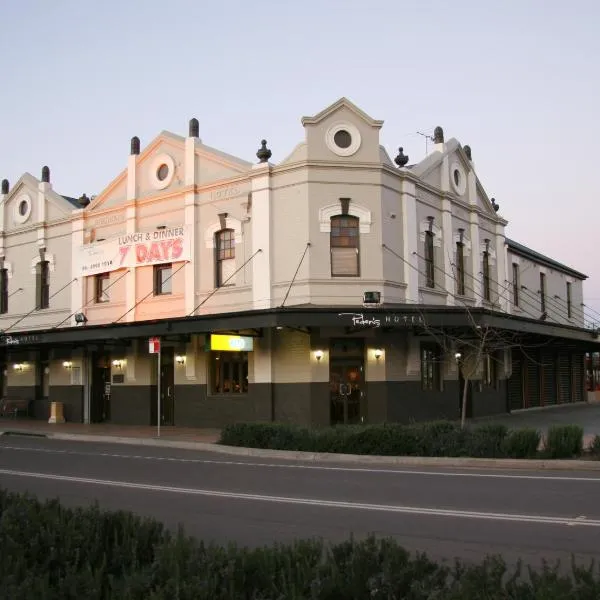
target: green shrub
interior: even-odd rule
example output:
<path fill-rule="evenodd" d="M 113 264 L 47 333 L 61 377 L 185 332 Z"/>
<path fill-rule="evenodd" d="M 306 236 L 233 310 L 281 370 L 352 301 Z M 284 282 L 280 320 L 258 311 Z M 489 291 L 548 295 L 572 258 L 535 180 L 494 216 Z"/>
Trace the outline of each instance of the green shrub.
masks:
<path fill-rule="evenodd" d="M 310 450 L 311 440 L 311 434 L 309 430 L 295 425 L 282 423 L 237 423 L 223 428 L 221 433 L 220 444 L 238 446 L 267 449 L 306 451 Z"/>
<path fill-rule="evenodd" d="M 510 431 L 503 441 L 503 453 L 505 457 L 522 459 L 529 458 L 536 458 L 541 437 L 540 432 L 535 429 L 529 428 L 523 429 Z"/>
<path fill-rule="evenodd" d="M 156 521 L 137 517 L 125 512 L 102 512 L 97 507 L 82 509 L 63 508 L 57 501 L 42 503 L 30 497 L 0 491 L 0 546 L 4 552 L 0 564 L 0 598 L 59 600 L 245 600 L 274 599 L 349 600 L 401 598 L 407 600 L 494 600 L 509 599 L 578 600 L 600 598 L 600 575 L 597 569 L 574 565 L 570 575 L 559 571 L 559 565 L 529 572 L 522 578 L 520 568 L 510 573 L 501 557 L 488 557 L 480 565 L 465 565 L 457 561 L 453 568 L 434 562 L 423 554 L 412 555 L 391 539 L 350 540 L 330 546 L 319 540 L 301 540 L 291 544 L 253 549 L 205 544 L 184 534 L 182 529 L 176 534 L 169 533 Z"/>
<path fill-rule="evenodd" d="M 580 456 L 583 451 L 583 428 L 576 425 L 557 425 L 551 427 L 548 431 L 545 443 L 544 450 L 545 455 L 552 459 L 566 459 Z"/>
<path fill-rule="evenodd" d="M 501 458 L 505 456 L 505 442 L 508 432 L 508 428 L 502 424 L 495 424 L 491 423 L 478 426 L 470 430 L 466 442 L 466 454 L 471 457 Z"/>

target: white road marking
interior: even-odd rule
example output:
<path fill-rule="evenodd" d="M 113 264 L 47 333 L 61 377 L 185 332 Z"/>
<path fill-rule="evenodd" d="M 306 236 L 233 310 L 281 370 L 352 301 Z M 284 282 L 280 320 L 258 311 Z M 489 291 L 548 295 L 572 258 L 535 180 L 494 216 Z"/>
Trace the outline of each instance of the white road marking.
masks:
<path fill-rule="evenodd" d="M 0 469 L 0 474 L 11 476 L 94 485 L 149 491 L 241 500 L 312 506 L 326 508 L 352 509 L 405 514 L 410 514 L 418 516 L 434 516 L 454 518 L 467 518 L 471 519 L 571 526 L 575 524 L 584 527 L 600 527 L 600 520 L 583 520 L 575 522 L 573 518 L 566 517 L 469 511 L 441 509 L 395 505 L 374 504 L 292 497 L 227 492 L 216 490 L 167 486 L 88 478 L 33 472 L 29 472 L 6 469 Z"/>
<path fill-rule="evenodd" d="M 453 477 L 461 477 L 503 479 L 583 482 L 592 483 L 600 483 L 600 477 L 591 477 L 551 475 L 522 475 L 502 473 L 465 472 L 443 471 L 430 471 L 384 468 L 349 467 L 280 463 L 269 463 L 223 460 L 199 459 L 161 456 L 134 455 L 114 453 L 62 450 L 43 448 L 23 447 L 0 444 L 0 451 L 4 449 L 18 451 L 23 451 L 53 454 L 88 456 L 111 458 L 185 463 L 263 468 L 298 469 L 320 471 L 349 472 L 376 474 Z"/>

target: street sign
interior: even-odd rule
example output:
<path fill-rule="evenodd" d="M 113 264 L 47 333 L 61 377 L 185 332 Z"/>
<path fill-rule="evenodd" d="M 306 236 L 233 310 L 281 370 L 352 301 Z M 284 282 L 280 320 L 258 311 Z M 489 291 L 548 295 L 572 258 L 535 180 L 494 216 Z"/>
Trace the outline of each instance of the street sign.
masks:
<path fill-rule="evenodd" d="M 154 337 L 149 339 L 149 353 L 154 354 L 156 354 L 160 353 L 160 338 L 156 337 Z"/>

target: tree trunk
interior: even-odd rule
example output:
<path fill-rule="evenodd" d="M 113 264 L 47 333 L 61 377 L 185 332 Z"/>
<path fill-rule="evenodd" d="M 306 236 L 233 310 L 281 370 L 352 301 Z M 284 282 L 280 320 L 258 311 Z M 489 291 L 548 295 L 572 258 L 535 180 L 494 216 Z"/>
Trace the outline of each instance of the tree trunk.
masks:
<path fill-rule="evenodd" d="M 466 422 L 466 414 L 468 395 L 469 379 L 470 378 L 463 373 L 463 385 L 462 396 L 461 419 L 461 429 L 464 429 Z"/>

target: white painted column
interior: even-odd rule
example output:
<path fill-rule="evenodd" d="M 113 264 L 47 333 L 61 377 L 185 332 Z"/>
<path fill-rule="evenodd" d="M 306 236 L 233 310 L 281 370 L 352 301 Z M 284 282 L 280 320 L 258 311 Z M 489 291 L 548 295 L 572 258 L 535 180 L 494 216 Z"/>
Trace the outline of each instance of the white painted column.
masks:
<path fill-rule="evenodd" d="M 192 312 L 196 305 L 196 269 L 197 267 L 195 257 L 199 255 L 199 249 L 198 245 L 200 242 L 197 235 L 198 224 L 197 223 L 197 215 L 196 196 L 194 187 L 196 183 L 196 156 L 195 149 L 198 138 L 192 137 L 187 137 L 185 141 L 184 175 L 186 188 L 191 186 L 193 188 L 185 193 L 184 202 L 184 223 L 189 232 L 192 256 L 190 262 L 183 268 L 185 279 L 185 312 L 187 316 Z"/>
<path fill-rule="evenodd" d="M 80 264 L 78 258 L 80 255 L 80 249 L 84 244 L 84 219 L 83 210 L 80 210 L 78 215 L 72 220 L 71 245 L 71 262 L 72 278 L 77 280 L 70 286 L 71 299 L 70 303 L 71 307 L 71 313 L 80 312 L 88 300 L 86 296 L 86 277 L 81 276 L 80 269 Z M 64 326 L 76 326 L 74 314 L 70 320 L 62 325 Z"/>
<path fill-rule="evenodd" d="M 444 287 L 447 292 L 446 299 L 446 305 L 455 305 L 455 267 L 453 266 L 454 250 L 454 238 L 452 228 L 452 206 L 449 198 L 442 198 L 442 248 L 444 256 L 443 259 L 444 279 Z"/>
<path fill-rule="evenodd" d="M 468 199 L 469 203 L 473 206 L 477 206 L 477 194 L 476 175 L 474 169 L 474 164 L 471 160 L 471 168 L 467 175 L 467 191 Z"/>
<path fill-rule="evenodd" d="M 0 258 L 5 258 L 5 233 L 6 225 L 5 227 L 6 219 L 6 203 L 8 198 L 8 194 L 4 194 L 0 192 Z"/>
<path fill-rule="evenodd" d="M 476 174 L 472 168 L 467 175 L 468 200 L 471 206 L 470 219 L 469 237 L 471 244 L 471 266 L 472 278 L 466 277 L 467 295 L 473 295 L 476 307 L 482 305 L 482 276 L 479 274 L 482 269 L 480 251 L 479 217 L 476 211 L 477 204 L 477 195 Z M 471 292 L 468 288 L 471 288 Z"/>
<path fill-rule="evenodd" d="M 479 229 L 479 215 L 475 212 L 470 212 L 470 229 L 471 251 L 471 263 L 472 277 L 470 281 L 467 285 L 473 290 L 473 295 L 476 306 L 482 306 L 482 280 L 481 269 L 482 271 L 481 258 L 480 238 Z"/>
<path fill-rule="evenodd" d="M 45 225 L 47 220 L 46 209 L 46 195 L 52 188 L 50 183 L 42 182 L 38 183 L 37 206 L 37 215 L 38 219 L 37 242 L 39 248 L 47 248 L 46 229 Z"/>
<path fill-rule="evenodd" d="M 419 285 L 419 275 L 418 270 L 419 266 L 418 255 L 418 231 L 419 225 L 417 221 L 416 198 L 416 192 L 415 183 L 406 179 L 402 179 L 401 186 L 402 226 L 402 256 L 405 262 L 403 262 L 404 281 L 406 285 L 405 300 L 406 304 L 414 304 L 418 303 Z"/>
<path fill-rule="evenodd" d="M 4 194 L 0 192 L 0 232 L 2 232 L 2 236 L 6 228 L 5 226 L 6 214 L 6 202 L 9 194 Z"/>
<path fill-rule="evenodd" d="M 259 250 L 263 250 L 251 260 L 252 277 L 253 309 L 266 309 L 271 307 L 271 281 L 272 277 L 270 248 L 271 242 L 271 203 L 270 172 L 271 166 L 267 163 L 260 163 L 253 166 L 252 181 L 252 218 L 251 222 L 252 240 L 252 255 Z"/>
<path fill-rule="evenodd" d="M 498 300 L 501 311 L 510 312 L 510 290 L 508 286 L 508 276 L 507 253 L 507 249 L 505 244 L 504 229 L 502 225 L 496 224 L 495 230 L 496 262 L 496 271 L 492 277 L 498 282 L 497 288 Z"/>
<path fill-rule="evenodd" d="M 128 158 L 127 193 L 127 199 L 128 205 L 125 212 L 126 224 L 126 234 L 135 233 L 137 228 L 136 209 L 137 185 L 137 155 L 131 154 Z M 129 272 L 125 277 L 126 297 L 126 308 L 128 311 L 136 304 L 136 268 L 131 268 Z M 124 318 L 126 322 L 134 322 L 137 310 L 133 309 Z"/>

